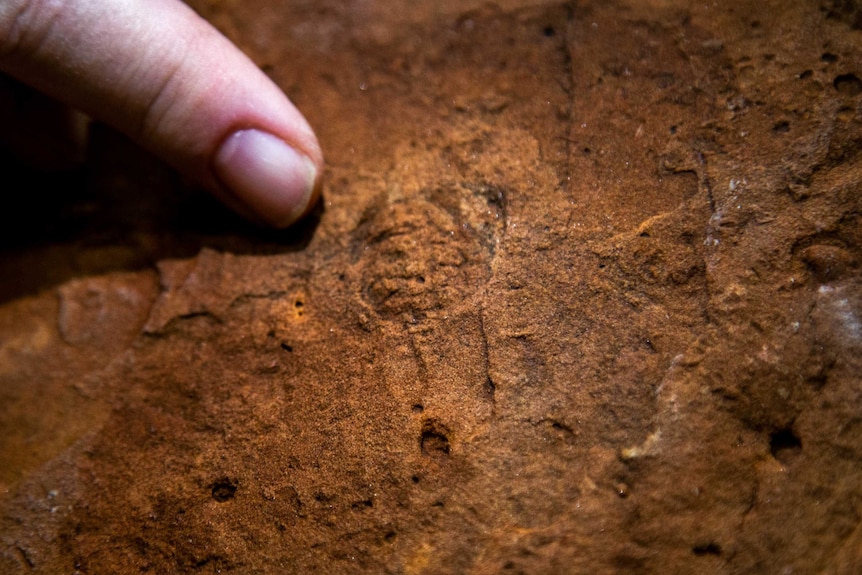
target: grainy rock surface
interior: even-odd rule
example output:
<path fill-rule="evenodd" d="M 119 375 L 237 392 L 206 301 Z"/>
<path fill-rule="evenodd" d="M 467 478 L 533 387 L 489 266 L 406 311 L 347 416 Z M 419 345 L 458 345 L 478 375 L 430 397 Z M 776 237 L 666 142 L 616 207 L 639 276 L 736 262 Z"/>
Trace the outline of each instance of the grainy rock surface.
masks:
<path fill-rule="evenodd" d="M 0 573 L 680 573 L 862 573 L 862 7 L 854 0 L 691 2 L 672 0 L 555 3 L 538 0 L 473 1 L 195 0 L 194 7 L 246 50 L 312 120 L 327 154 L 325 199 L 309 222 L 288 233 L 261 233 L 242 224 L 115 134 L 96 131 L 85 171 L 58 177 L 31 174 L 29 188 L 4 189 L 0 304 Z M 5 172 L 25 172 L 5 157 Z"/>

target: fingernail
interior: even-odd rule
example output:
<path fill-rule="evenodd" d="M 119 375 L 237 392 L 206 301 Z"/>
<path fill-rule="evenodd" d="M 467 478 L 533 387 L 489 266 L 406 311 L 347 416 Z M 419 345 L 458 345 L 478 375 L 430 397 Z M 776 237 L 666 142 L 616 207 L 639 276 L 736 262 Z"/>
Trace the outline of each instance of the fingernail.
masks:
<path fill-rule="evenodd" d="M 304 214 L 314 188 L 317 171 L 311 159 L 272 134 L 254 129 L 236 131 L 226 139 L 217 152 L 214 159 L 214 171 L 223 184 L 233 192 L 234 196 L 265 221 L 276 227 L 285 227 Z"/>

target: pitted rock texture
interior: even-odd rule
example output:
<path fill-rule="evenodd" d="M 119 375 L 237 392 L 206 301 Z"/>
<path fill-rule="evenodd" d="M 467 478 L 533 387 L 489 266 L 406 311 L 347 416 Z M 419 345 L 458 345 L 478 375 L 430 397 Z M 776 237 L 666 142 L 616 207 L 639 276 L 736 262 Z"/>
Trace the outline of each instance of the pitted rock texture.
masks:
<path fill-rule="evenodd" d="M 110 131 L 96 131 L 87 169 L 71 178 L 39 177 L 40 198 L 56 198 L 46 215 L 20 193 L 4 221 L 0 331 L 0 569 L 4 573 L 662 573 L 861 573 L 862 569 L 862 38 L 859 2 L 685 2 L 680 0 L 440 2 L 194 1 L 193 6 L 252 56 L 310 118 L 327 155 L 324 200 L 309 222 L 287 233 L 264 233 L 247 227 Z"/>

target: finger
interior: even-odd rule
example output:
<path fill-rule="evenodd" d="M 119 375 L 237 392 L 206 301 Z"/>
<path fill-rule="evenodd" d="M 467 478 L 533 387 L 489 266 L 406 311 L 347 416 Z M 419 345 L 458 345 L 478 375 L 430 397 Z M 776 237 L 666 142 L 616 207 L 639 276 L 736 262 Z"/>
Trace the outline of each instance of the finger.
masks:
<path fill-rule="evenodd" d="M 288 225 L 306 213 L 316 200 L 323 159 L 313 130 L 284 94 L 240 51 L 188 7 L 176 0 L 4 0 L 0 5 L 0 69 L 50 95 L 116 127 L 230 203 L 277 227 Z"/>

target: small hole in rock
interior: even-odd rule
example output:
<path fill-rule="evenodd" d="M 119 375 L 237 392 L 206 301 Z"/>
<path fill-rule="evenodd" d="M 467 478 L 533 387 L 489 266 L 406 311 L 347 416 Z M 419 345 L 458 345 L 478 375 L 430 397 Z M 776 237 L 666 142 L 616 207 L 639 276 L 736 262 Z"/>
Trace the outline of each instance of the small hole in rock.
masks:
<path fill-rule="evenodd" d="M 721 548 L 719 545 L 713 542 L 705 544 L 696 546 L 692 548 L 692 552 L 697 556 L 701 556 L 710 555 L 718 556 L 722 554 Z"/>
<path fill-rule="evenodd" d="M 430 420 L 425 422 L 420 438 L 420 445 L 421 451 L 424 455 L 436 457 L 446 457 L 450 455 L 451 446 L 448 436 L 449 433 L 445 426 L 434 420 Z"/>
<path fill-rule="evenodd" d="M 810 70 L 806 70 L 802 72 L 798 75 L 798 79 L 804 80 L 810 78 L 813 74 L 814 73 Z"/>
<path fill-rule="evenodd" d="M 841 94 L 847 96 L 856 96 L 862 93 L 862 81 L 856 75 L 851 73 L 852 74 L 843 74 L 836 77 L 833 82 L 835 89 Z"/>
<path fill-rule="evenodd" d="M 786 428 L 777 431 L 772 434 L 770 438 L 770 451 L 774 458 L 779 461 L 784 462 L 791 456 L 801 450 L 802 446 L 800 438 L 796 436 L 790 428 Z"/>
<path fill-rule="evenodd" d="M 421 404 L 418 403 L 413 405 L 411 409 L 413 413 L 419 414 L 423 412 L 425 407 Z"/>
<path fill-rule="evenodd" d="M 290 345 L 284 342 L 283 341 L 280 345 L 282 350 L 289 352 L 291 352 L 293 351 L 293 347 Z"/>
<path fill-rule="evenodd" d="M 789 122 L 785 121 L 780 121 L 774 125 L 772 129 L 774 133 L 785 133 L 789 132 L 790 128 Z"/>
<path fill-rule="evenodd" d="M 219 502 L 226 502 L 234 497 L 238 487 L 236 483 L 227 478 L 222 478 L 212 484 L 211 489 L 212 498 Z"/>
<path fill-rule="evenodd" d="M 552 26 L 548 26 L 544 27 L 542 32 L 545 37 L 553 37 L 556 33 L 556 29 Z"/>
<path fill-rule="evenodd" d="M 421 480 L 422 479 L 418 476 L 414 475 L 411 477 L 411 481 L 415 484 L 418 484 Z"/>
<path fill-rule="evenodd" d="M 837 61 L 838 60 L 838 56 L 834 54 L 829 52 L 826 52 L 821 55 L 821 61 L 828 63 L 833 63 Z"/>

